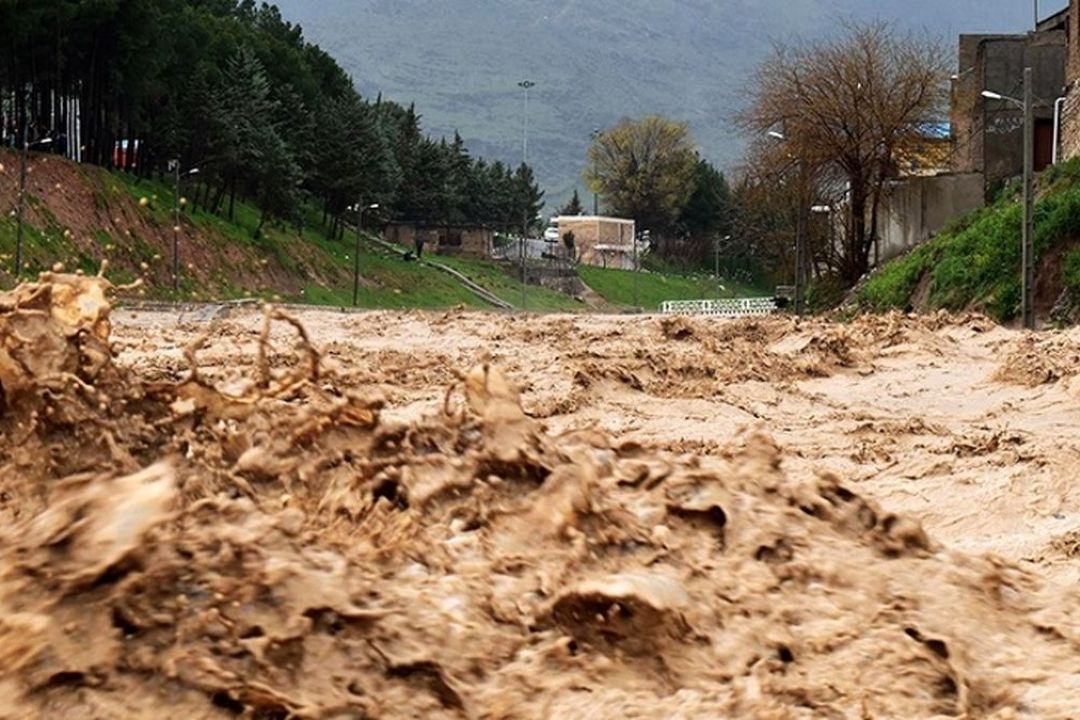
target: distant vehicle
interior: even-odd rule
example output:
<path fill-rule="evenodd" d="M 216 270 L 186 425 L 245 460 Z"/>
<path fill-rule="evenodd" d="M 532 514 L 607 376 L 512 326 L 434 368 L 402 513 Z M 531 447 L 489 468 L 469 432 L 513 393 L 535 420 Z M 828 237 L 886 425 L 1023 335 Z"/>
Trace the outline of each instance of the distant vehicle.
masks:
<path fill-rule="evenodd" d="M 553 226 L 547 228 L 544 233 L 544 241 L 550 243 L 556 243 L 560 240 L 559 230 L 557 227 Z"/>

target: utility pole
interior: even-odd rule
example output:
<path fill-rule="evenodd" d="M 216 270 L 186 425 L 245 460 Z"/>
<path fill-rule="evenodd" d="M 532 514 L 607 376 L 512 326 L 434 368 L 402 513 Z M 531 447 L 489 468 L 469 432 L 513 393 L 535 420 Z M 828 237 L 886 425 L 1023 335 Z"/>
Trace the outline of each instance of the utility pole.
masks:
<path fill-rule="evenodd" d="M 1034 304 L 1034 127 L 1033 70 L 1029 67 L 1024 70 L 1024 207 L 1023 244 L 1022 312 L 1024 328 L 1031 330 L 1035 328 Z"/>

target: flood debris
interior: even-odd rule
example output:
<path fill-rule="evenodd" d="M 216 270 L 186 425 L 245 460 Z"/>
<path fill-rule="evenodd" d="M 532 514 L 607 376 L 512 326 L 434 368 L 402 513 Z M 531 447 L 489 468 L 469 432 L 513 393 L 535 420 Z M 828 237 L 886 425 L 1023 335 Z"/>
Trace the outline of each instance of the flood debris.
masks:
<path fill-rule="evenodd" d="M 251 357 L 223 373 L 199 367 L 204 340 L 175 351 L 167 373 L 118 363 L 111 345 L 106 281 L 58 274 L 0 296 L 0 380 L 4 389 L 0 475 L 0 718 L 536 718 L 570 717 L 797 718 L 846 717 L 1067 718 L 1080 703 L 1080 603 L 1012 562 L 951 552 L 931 539 L 916 520 L 883 510 L 834 471 L 807 482 L 788 477 L 783 446 L 755 428 L 708 457 L 658 450 L 595 428 L 555 434 L 524 411 L 521 391 L 489 356 L 448 384 L 444 400 L 420 414 L 392 417 L 381 398 L 322 356 L 300 321 L 269 309 Z M 862 363 L 857 341 L 826 340 L 778 348 L 773 359 L 795 368 L 798 353 L 812 353 L 825 369 Z M 681 346 L 719 339 L 688 320 L 663 327 Z"/>

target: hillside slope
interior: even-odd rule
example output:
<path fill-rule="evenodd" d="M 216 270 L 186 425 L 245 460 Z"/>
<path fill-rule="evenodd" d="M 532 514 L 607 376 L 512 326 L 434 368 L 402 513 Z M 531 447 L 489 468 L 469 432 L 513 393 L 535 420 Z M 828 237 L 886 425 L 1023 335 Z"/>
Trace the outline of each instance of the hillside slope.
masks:
<path fill-rule="evenodd" d="M 1023 213 L 1015 187 L 992 205 L 969 215 L 930 241 L 891 262 L 870 277 L 856 295 L 860 306 L 878 311 L 896 308 L 966 310 L 984 311 L 1000 321 L 1011 321 L 1019 314 L 1021 299 L 1021 240 Z M 1077 320 L 1076 311 L 1080 309 L 1080 159 L 1048 169 L 1040 178 L 1035 217 L 1036 286 L 1035 311 L 1040 320 Z"/>
<path fill-rule="evenodd" d="M 352 305 L 354 238 L 334 242 L 328 238 L 317 212 L 308 211 L 302 236 L 293 228 L 266 224 L 258 240 L 254 236 L 260 219 L 257 208 L 238 200 L 232 221 L 189 204 L 181 219 L 181 289 L 174 293 L 171 277 L 173 237 L 172 186 L 70 162 L 51 155 L 31 156 L 24 240 L 24 279 L 59 264 L 93 274 L 108 260 L 110 278 L 120 283 L 143 279 L 142 296 L 161 299 L 210 300 L 253 297 L 338 306 Z M 494 307 L 452 276 L 429 265 L 406 261 L 403 254 L 366 239 L 361 248 L 361 308 L 426 309 L 458 307 L 489 309 Z M 13 287 L 13 258 L 16 241 L 17 157 L 9 151 L 0 151 L 0 287 Z M 436 258 L 513 307 L 521 307 L 521 288 L 515 271 L 493 262 L 466 258 Z M 656 300 L 692 299 L 712 295 L 714 284 L 655 273 L 643 273 L 636 282 L 648 291 L 640 295 L 647 310 L 656 310 Z M 632 304 L 633 274 L 625 273 L 600 283 L 589 305 L 595 310 L 617 311 Z M 579 299 L 546 288 L 528 286 L 524 306 L 531 312 L 575 312 L 586 308 Z M 735 295 L 752 292 L 749 288 L 724 282 Z"/>
<path fill-rule="evenodd" d="M 591 129 L 613 124 L 624 116 L 658 112 L 690 122 L 705 157 L 722 167 L 730 166 L 741 154 L 742 142 L 730 129 L 729 118 L 740 106 L 750 74 L 776 40 L 817 39 L 836 31 L 839 18 L 894 20 L 903 28 L 928 31 L 951 45 L 959 32 L 1024 31 L 1031 24 L 1031 4 L 1005 0 L 911 0 L 905 3 L 884 3 L 879 0 L 727 0 L 504 0 L 500 2 L 427 0 L 277 0 L 286 18 L 301 23 L 308 38 L 330 51 L 369 97 L 380 93 L 406 103 L 415 101 L 429 131 L 446 136 L 458 128 L 472 151 L 493 160 L 520 162 L 522 155 L 522 95 L 516 82 L 528 77 L 536 82 L 530 116 L 530 159 L 548 192 L 549 210 L 566 199 L 579 180 Z M 1044 15 L 1066 4 L 1061 0 L 1043 0 Z"/>
<path fill-rule="evenodd" d="M 97 272 L 103 260 L 109 260 L 109 277 L 125 283 L 141 277 L 146 285 L 143 294 L 151 298 L 201 300 L 258 297 L 343 306 L 352 304 L 353 238 L 340 242 L 329 241 L 315 212 L 310 213 L 302 238 L 294 229 L 266 224 L 258 241 L 253 236 L 259 220 L 258 209 L 239 201 L 232 221 L 189 205 L 181 224 L 181 292 L 171 289 L 172 227 L 172 186 L 86 165 L 77 165 L 50 155 L 34 155 L 30 164 L 24 247 L 24 278 L 58 264 L 89 273 Z M 360 306 L 371 308 L 440 308 L 462 306 L 483 309 L 492 307 L 451 277 L 365 242 L 361 256 Z M 0 285 L 11 286 L 16 232 L 17 157 L 0 150 L 0 207 L 13 208 L 0 219 Z M 529 288 L 529 298 L 537 309 L 576 309 L 575 300 L 541 288 Z"/>

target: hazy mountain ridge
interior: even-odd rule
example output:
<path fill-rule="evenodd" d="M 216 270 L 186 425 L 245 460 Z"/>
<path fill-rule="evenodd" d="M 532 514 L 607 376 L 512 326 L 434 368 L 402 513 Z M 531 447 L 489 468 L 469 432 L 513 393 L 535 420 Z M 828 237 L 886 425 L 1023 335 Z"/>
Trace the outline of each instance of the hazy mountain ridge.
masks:
<path fill-rule="evenodd" d="M 1023 31 L 1032 24 L 1032 5 L 1014 0 L 912 0 L 902 3 L 874 0 L 375 0 L 277 0 L 285 17 L 302 25 L 308 38 L 328 49 L 355 78 L 360 91 L 370 96 L 380 93 L 403 102 L 415 101 L 429 131 L 439 136 L 459 129 L 472 153 L 516 163 L 522 158 L 522 94 L 516 83 L 526 77 L 538 83 L 531 96 L 529 154 L 551 202 L 562 202 L 578 183 L 591 128 L 608 126 L 624 116 L 658 112 L 690 122 L 703 154 L 722 168 L 733 166 L 742 152 L 742 140 L 731 130 L 729 120 L 738 108 L 749 75 L 775 40 L 813 39 L 829 35 L 843 18 L 881 18 L 953 41 L 959 32 Z M 1044 2 L 1044 16 L 1060 3 Z"/>

